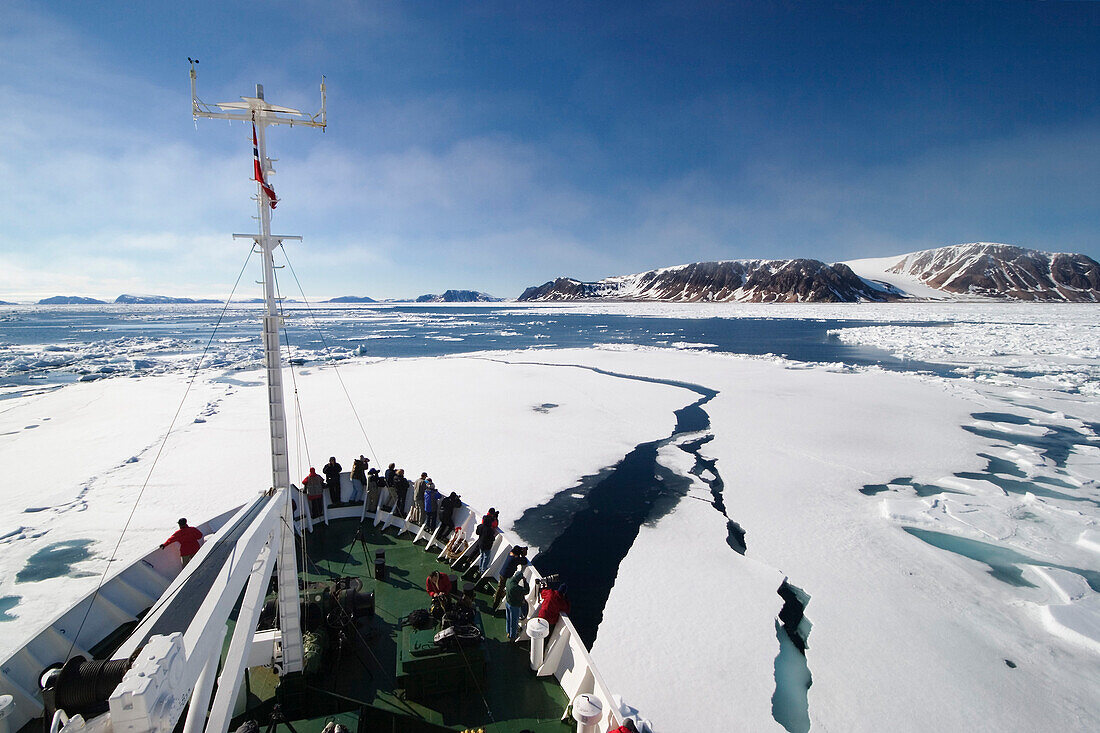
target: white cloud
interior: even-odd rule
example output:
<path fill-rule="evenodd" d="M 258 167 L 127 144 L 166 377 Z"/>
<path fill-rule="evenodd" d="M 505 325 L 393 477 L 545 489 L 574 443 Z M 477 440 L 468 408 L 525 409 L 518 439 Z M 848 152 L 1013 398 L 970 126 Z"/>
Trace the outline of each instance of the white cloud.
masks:
<path fill-rule="evenodd" d="M 1028 131 L 1001 140 L 945 146 L 875 164 L 801 160 L 771 139 L 757 153 L 732 121 L 707 122 L 744 105 L 718 97 L 669 113 L 656 130 L 612 125 L 612 132 L 546 125 L 538 136 L 521 140 L 504 121 L 539 92 L 410 91 L 369 108 L 351 73 L 331 84 L 330 132 L 272 131 L 271 154 L 280 158 L 273 183 L 283 200 L 275 215 L 276 232 L 305 235 L 290 253 L 307 290 L 328 295 L 351 293 L 391 297 L 465 286 L 506 295 L 563 274 L 589 279 L 701 259 L 810 256 L 833 260 L 886 254 L 974 239 L 1002 239 L 1036 247 L 1096 252 L 1100 212 L 1092 192 L 1100 139 L 1097 127 Z M 0 54 L 10 63 L 0 87 L 0 234 L 0 299 L 19 293 L 113 295 L 126 290 L 193 296 L 223 293 L 246 251 L 228 235 L 254 228 L 247 127 L 201 121 L 197 132 L 189 125 L 186 74 L 155 84 L 143 68 L 124 69 L 109 49 L 30 6 L 0 9 Z M 727 162 L 699 155 L 692 170 L 674 164 L 654 173 L 655 148 L 678 131 L 701 130 L 700 149 Z M 291 62 L 263 69 L 270 97 L 313 110 L 316 88 L 288 75 Z M 251 68 L 229 79 L 200 77 L 203 97 L 218 101 L 248 91 Z M 345 38 L 380 27 L 373 10 L 337 28 L 328 20 L 309 27 L 321 38 Z M 763 108 L 753 110 L 753 129 L 766 123 Z M 305 46 L 287 51 L 292 59 L 310 52 Z M 643 166 L 629 158 L 633 142 Z"/>

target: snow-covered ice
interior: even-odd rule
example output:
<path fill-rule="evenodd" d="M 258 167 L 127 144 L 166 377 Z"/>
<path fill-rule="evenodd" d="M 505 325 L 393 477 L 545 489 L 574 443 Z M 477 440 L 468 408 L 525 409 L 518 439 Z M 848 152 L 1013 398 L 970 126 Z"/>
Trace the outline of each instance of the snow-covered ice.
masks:
<path fill-rule="evenodd" d="M 664 731 L 718 729 L 779 730 L 773 711 L 780 644 L 776 628 L 783 579 L 807 595 L 808 721 L 820 730 L 1100 730 L 1100 413 L 1096 307 L 942 303 L 874 306 L 750 308 L 731 304 L 573 304 L 513 309 L 549 321 L 559 312 L 612 312 L 642 317 L 794 317 L 876 321 L 872 326 L 837 329 L 836 337 L 954 368 L 951 376 L 715 353 L 696 342 L 647 349 L 619 343 L 598 348 L 497 351 L 440 358 L 342 360 L 338 368 L 308 363 L 293 374 L 307 432 L 292 445 L 293 471 L 336 455 L 346 468 L 359 453 L 432 474 L 442 491 L 457 490 L 474 506 L 499 508 L 506 524 L 645 443 L 670 436 L 677 411 L 699 399 L 691 389 L 613 376 L 623 374 L 702 385 L 719 393 L 705 406 L 713 438 L 701 448 L 722 476 L 725 514 L 745 531 L 745 555 L 730 549 L 727 518 L 716 508 L 703 470 L 673 510 L 642 528 L 618 571 L 592 653 L 607 683 Z M 142 485 L 187 382 L 178 366 L 134 379 L 108 378 L 56 388 L 12 390 L 0 404 L 0 460 L 24 485 L 0 510 L 0 599 L 19 598 L 3 604 L 4 653 L 93 586 Z M 119 552 L 123 563 L 144 553 L 167 533 L 178 516 L 216 515 L 267 485 L 266 397 L 258 371 L 205 369 L 189 394 Z M 62 540 L 92 540 L 85 557 L 76 552 L 72 576 L 16 583 L 31 556 Z M 658 463 L 684 476 L 694 468 L 681 440 L 662 446 Z M 224 343 L 218 359 L 254 344 Z"/>

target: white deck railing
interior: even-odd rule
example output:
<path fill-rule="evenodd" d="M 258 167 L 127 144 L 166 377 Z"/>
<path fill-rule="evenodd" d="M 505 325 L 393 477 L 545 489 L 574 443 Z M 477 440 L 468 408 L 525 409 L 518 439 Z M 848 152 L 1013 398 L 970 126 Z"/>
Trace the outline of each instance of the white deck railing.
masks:
<path fill-rule="evenodd" d="M 30 721 L 43 715 L 44 708 L 39 685 L 39 677 L 49 666 L 66 662 L 70 655 L 79 655 L 91 659 L 89 651 L 124 624 L 137 620 L 138 616 L 154 605 L 181 572 L 181 564 L 178 545 L 174 544 L 166 548 L 158 548 L 110 576 L 98 590 L 90 592 L 74 605 L 40 626 L 40 631 L 29 641 L 0 663 L 0 694 L 11 694 L 14 699 L 14 709 L 6 720 L 10 730 L 16 731 Z M 197 526 L 207 538 L 217 532 L 239 509 L 233 509 Z"/>
<path fill-rule="evenodd" d="M 636 711 L 626 705 L 608 688 L 583 642 L 567 614 L 563 614 L 545 642 L 544 658 L 535 673 L 541 676 L 554 675 L 571 702 L 580 694 L 590 694 L 600 699 L 603 713 L 594 729 L 604 733 L 622 725 L 626 717 L 633 716 L 640 731 L 650 731 L 648 721 L 636 717 Z M 425 551 L 438 549 L 442 561 L 444 545 L 438 527 L 430 534 L 410 520 L 412 499 L 408 496 L 404 506 L 409 510 L 404 516 L 393 512 L 394 503 L 391 491 L 383 486 L 377 512 L 368 511 L 365 503 L 339 507 L 330 507 L 325 494 L 325 517 L 315 519 L 313 523 L 335 519 L 354 518 L 371 522 L 382 529 L 396 528 L 399 535 L 408 532 L 414 535 L 413 542 L 426 541 Z M 521 543 L 518 537 L 509 532 L 498 530 L 487 577 L 497 577 L 513 547 Z M 481 514 L 463 503 L 453 516 L 456 529 L 464 532 L 466 538 L 472 538 Z M 527 620 L 537 616 L 539 601 L 535 581 L 543 579 L 538 570 L 529 562 L 524 572 L 532 590 L 529 595 Z M 342 478 L 342 497 L 351 495 L 350 479 L 345 474 Z M 462 557 L 476 560 L 477 551 L 472 541 Z M 303 526 L 300 519 L 294 523 L 298 531 L 312 530 L 312 526 Z"/>

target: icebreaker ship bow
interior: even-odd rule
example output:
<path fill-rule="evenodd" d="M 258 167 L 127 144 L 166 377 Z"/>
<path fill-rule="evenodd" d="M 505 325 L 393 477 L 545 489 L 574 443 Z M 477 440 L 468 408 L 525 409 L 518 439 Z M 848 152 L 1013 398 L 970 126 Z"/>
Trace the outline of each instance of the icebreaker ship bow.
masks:
<path fill-rule="evenodd" d="M 480 513 L 457 500 L 447 529 L 425 520 L 395 488 L 371 482 L 362 502 L 349 501 L 350 478 L 315 514 L 291 480 L 280 346 L 281 308 L 275 281 L 274 250 L 293 236 L 271 234 L 271 214 L 278 203 L 266 150 L 266 127 L 279 125 L 326 128 L 324 78 L 319 112 L 311 116 L 267 101 L 259 84 L 254 95 L 211 107 L 197 98 L 195 62 L 191 61 L 192 116 L 239 121 L 250 127 L 259 232 L 232 236 L 250 240 L 263 259 L 262 333 L 269 413 L 271 483 L 241 507 L 199 525 L 207 541 L 188 564 L 168 549 L 157 549 L 112 576 L 0 664 L 0 733 L 48 731 L 225 733 L 229 728 L 266 725 L 268 733 L 303 733 L 338 724 L 346 730 L 439 732 L 463 730 L 603 733 L 616 729 L 634 712 L 611 694 L 566 613 L 553 624 L 537 616 L 544 579 L 533 565 L 517 566 L 528 587 L 519 634 L 530 650 L 521 650 L 499 614 L 503 592 L 493 597 L 508 565 L 519 538 L 493 527 L 486 572 L 479 572 L 474 561 L 481 552 L 473 537 Z M 447 595 L 429 611 L 421 578 L 446 573 L 462 597 Z"/>

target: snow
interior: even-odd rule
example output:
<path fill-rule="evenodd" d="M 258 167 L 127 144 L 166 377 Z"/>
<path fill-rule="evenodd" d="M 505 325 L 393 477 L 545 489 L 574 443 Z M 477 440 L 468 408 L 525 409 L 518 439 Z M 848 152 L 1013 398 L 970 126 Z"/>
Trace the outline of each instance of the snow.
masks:
<path fill-rule="evenodd" d="M 291 447 L 293 472 L 336 456 L 347 469 L 358 454 L 431 474 L 442 491 L 458 490 L 472 506 L 501 509 L 503 523 L 620 459 L 639 443 L 666 438 L 674 429 L 674 411 L 698 400 L 691 390 L 593 372 L 589 369 L 699 384 L 719 392 L 706 406 L 714 438 L 701 451 L 717 461 L 727 516 L 746 530 L 746 554 L 728 547 L 726 520 L 699 477 L 673 511 L 642 527 L 616 578 L 592 653 L 606 682 L 663 732 L 717 729 L 780 730 L 771 712 L 776 680 L 778 589 L 784 579 L 808 594 L 808 711 L 813 730 L 1100 730 L 1100 597 L 1089 583 L 1100 556 L 1100 335 L 1095 306 L 951 303 L 759 307 L 740 304 L 539 304 L 521 309 L 529 315 L 584 312 L 670 317 L 836 318 L 880 322 L 836 331 L 840 339 L 954 367 L 954 377 L 734 356 L 686 342 L 651 350 L 622 344 L 583 350 L 499 351 L 443 358 L 342 361 L 338 369 L 311 365 L 293 373 L 307 433 Z M 0 404 L 0 460 L 19 487 L 0 509 L 0 597 L 19 596 L 0 646 L 1 657 L 94 584 L 155 458 L 187 382 L 183 371 L 109 379 L 54 388 L 10 390 Z M 185 402 L 118 554 L 126 562 L 162 540 L 179 516 L 211 517 L 267 487 L 266 398 L 259 371 L 203 371 Z M 92 575 L 19 583 L 14 579 L 33 554 L 60 540 L 92 539 L 91 555 L 72 568 Z M 683 476 L 693 468 L 691 455 L 669 443 L 657 460 Z M 139 346 L 119 343 L 87 356 L 105 364 Z M 887 487 L 872 497 L 859 491 L 868 484 Z"/>
<path fill-rule="evenodd" d="M 866 280 L 874 282 L 883 282 L 900 292 L 911 297 L 944 300 L 958 299 L 960 296 L 928 286 L 915 276 L 907 274 L 887 271 L 906 259 L 905 254 L 890 257 L 874 258 L 869 258 L 847 261 L 842 263 L 851 268 L 856 275 Z"/>
<path fill-rule="evenodd" d="M 1008 495 L 991 481 L 960 479 L 951 473 L 981 470 L 997 442 L 961 429 L 998 394 L 975 394 L 972 384 L 874 371 L 834 372 L 765 359 L 620 349 L 596 353 L 554 352 L 539 360 L 586 361 L 609 371 L 675 378 L 715 388 L 721 393 L 707 406 L 715 439 L 704 448 L 724 477 L 726 512 L 746 530 L 747 555 L 732 555 L 725 545 L 724 517 L 701 501 L 683 500 L 675 512 L 642 531 L 620 569 L 593 652 L 606 681 L 664 730 L 709 730 L 732 721 L 752 721 L 746 728 L 766 730 L 775 725 L 766 716 L 778 647 L 772 623 L 782 603 L 775 590 L 784 577 L 809 595 L 809 709 L 812 725 L 834 730 L 1019 729 L 1079 729 L 1100 726 L 1100 709 L 1093 694 L 1100 672 L 1094 650 L 1095 592 L 1066 609 L 1047 610 L 1058 625 L 1035 612 L 1043 598 L 1033 587 L 1011 585 L 991 575 L 985 563 L 934 547 L 900 530 L 911 525 L 1010 549 L 1031 562 L 1090 568 L 1096 563 L 1077 542 L 1083 528 L 1096 525 L 1096 506 Z M 956 492 L 927 497 L 867 497 L 857 490 L 867 483 L 886 483 L 898 475 Z M 1033 475 L 1064 475 L 1026 446 L 1014 452 Z M 658 669 L 681 670 L 693 684 L 670 686 Z M 1046 427 L 1004 433 L 1006 440 L 1046 433 Z M 714 641 L 728 627 L 731 638 Z"/>
<path fill-rule="evenodd" d="M 334 454 L 348 471 L 353 457 L 366 453 L 373 464 L 395 461 L 411 476 L 427 470 L 442 492 L 456 491 L 475 508 L 497 507 L 506 526 L 524 510 L 620 458 L 638 443 L 668 436 L 674 428 L 674 411 L 694 401 L 694 394 L 664 385 L 606 379 L 588 370 L 511 366 L 487 359 L 463 358 L 345 363 L 338 372 L 331 367 L 297 370 L 295 382 L 303 408 L 304 440 L 291 445 L 291 475 L 301 476 Z M 0 462 L 21 487 L 0 508 L 0 570 L 0 596 L 21 596 L 0 642 L 1 659 L 65 607 L 93 588 L 146 479 L 187 384 L 183 374 L 79 383 L 47 392 L 14 397 L 0 402 Z M 180 409 L 176 424 L 137 507 L 118 554 L 124 564 L 141 556 L 170 533 L 180 515 L 199 522 L 236 506 L 270 485 L 266 396 L 259 372 L 234 372 L 230 378 L 208 371 L 198 380 Z M 92 539 L 92 557 L 74 567 L 86 576 L 19 584 L 14 577 L 32 555 L 56 542 L 76 538 Z M 351 394 L 358 417 L 366 425 L 370 443 L 363 439 L 339 378 Z M 554 410 L 539 412 L 533 407 L 554 402 Z M 292 404 L 287 419 L 296 423 Z"/>
<path fill-rule="evenodd" d="M 731 552 L 725 541 L 725 520 L 704 501 L 684 500 L 655 527 L 644 527 L 621 566 L 592 653 L 606 683 L 644 713 L 660 731 L 723 729 L 718 723 L 733 721 L 745 722 L 745 729 L 783 731 L 771 716 L 771 699 L 775 686 L 773 664 L 778 651 L 774 622 L 782 602 L 776 591 L 784 579 L 777 569 Z M 665 452 L 660 459 L 665 466 L 677 459 Z"/>

